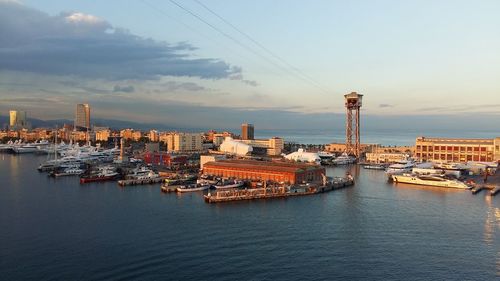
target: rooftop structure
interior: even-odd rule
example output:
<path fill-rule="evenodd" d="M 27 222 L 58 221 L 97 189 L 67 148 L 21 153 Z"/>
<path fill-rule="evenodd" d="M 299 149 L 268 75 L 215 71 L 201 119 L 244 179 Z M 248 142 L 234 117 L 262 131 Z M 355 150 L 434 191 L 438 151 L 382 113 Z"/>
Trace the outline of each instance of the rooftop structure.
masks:
<path fill-rule="evenodd" d="M 220 146 L 219 149 L 222 153 L 223 152 L 236 155 L 243 156 L 250 154 L 253 150 L 252 146 L 249 145 L 241 142 L 240 141 L 236 141 L 230 137 L 226 137 L 224 141 Z"/>
<path fill-rule="evenodd" d="M 289 154 L 285 156 L 286 159 L 296 161 L 304 162 L 315 163 L 319 164 L 321 162 L 321 158 L 319 157 L 318 153 L 311 152 L 307 152 L 303 149 L 301 148 L 297 151 Z"/>

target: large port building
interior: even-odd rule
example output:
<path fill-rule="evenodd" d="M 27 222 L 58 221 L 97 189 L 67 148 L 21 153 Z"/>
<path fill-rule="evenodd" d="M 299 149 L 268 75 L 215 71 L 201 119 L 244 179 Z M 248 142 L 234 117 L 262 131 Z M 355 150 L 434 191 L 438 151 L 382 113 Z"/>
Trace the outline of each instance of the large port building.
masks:
<path fill-rule="evenodd" d="M 224 160 L 205 163 L 203 169 L 203 173 L 228 178 L 233 177 L 245 180 L 256 180 L 280 182 L 286 182 L 292 184 L 307 182 L 321 182 L 326 173 L 325 168 L 320 166 L 311 164 L 279 161 L 277 162 L 250 160 L 236 160 Z"/>
<path fill-rule="evenodd" d="M 460 162 L 476 161 L 487 162 L 500 161 L 500 137 L 492 139 L 469 139 L 447 138 L 436 138 L 416 137 L 415 154 L 416 158 L 423 161 L 437 161 Z"/>

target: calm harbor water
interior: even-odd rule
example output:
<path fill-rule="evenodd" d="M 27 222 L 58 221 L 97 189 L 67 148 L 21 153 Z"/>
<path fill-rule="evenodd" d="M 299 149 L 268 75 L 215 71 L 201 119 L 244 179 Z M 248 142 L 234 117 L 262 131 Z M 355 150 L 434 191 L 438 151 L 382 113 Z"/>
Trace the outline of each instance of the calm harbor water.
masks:
<path fill-rule="evenodd" d="M 40 156 L 0 154 L 0 280 L 301 280 L 361 279 L 370 280 L 491 280 L 500 277 L 500 196 L 491 198 L 484 193 L 473 195 L 467 191 L 388 184 L 383 172 L 349 168 L 358 180 L 355 187 L 313 196 L 266 201 L 239 202 L 215 205 L 204 204 L 201 194 L 162 194 L 158 186 L 119 188 L 115 182 L 80 185 L 76 178 L 63 178 L 55 180 L 37 172 L 34 168 L 46 158 Z M 329 175 L 344 175 L 345 168 L 328 168 Z"/>

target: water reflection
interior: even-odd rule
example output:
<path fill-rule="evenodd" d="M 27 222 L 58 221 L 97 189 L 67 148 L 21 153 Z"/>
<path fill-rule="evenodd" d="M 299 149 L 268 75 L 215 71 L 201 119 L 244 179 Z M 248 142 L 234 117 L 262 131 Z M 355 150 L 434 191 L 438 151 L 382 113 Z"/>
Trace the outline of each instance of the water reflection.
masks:
<path fill-rule="evenodd" d="M 488 206 L 487 213 L 485 221 L 484 230 L 484 242 L 488 245 L 492 245 L 494 241 L 495 236 L 495 232 L 497 229 L 500 230 L 500 208 L 494 207 L 492 205 L 492 197 L 490 196 L 485 196 L 485 202 Z"/>

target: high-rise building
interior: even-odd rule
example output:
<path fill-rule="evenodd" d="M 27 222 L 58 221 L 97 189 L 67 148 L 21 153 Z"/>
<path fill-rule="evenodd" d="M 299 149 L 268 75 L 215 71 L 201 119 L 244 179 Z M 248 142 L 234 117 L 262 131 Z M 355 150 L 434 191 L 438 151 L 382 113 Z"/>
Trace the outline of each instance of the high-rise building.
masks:
<path fill-rule="evenodd" d="M 11 129 L 16 129 L 14 130 L 26 128 L 28 127 L 27 119 L 27 115 L 26 111 L 11 110 L 9 116 L 10 114 L 10 120 L 9 124 Z"/>
<path fill-rule="evenodd" d="M 167 147 L 169 151 L 184 153 L 189 152 L 198 152 L 203 150 L 202 138 L 202 134 L 194 133 L 174 133 L 167 135 L 166 139 Z"/>
<path fill-rule="evenodd" d="M 254 138 L 254 125 L 252 124 L 245 123 L 241 125 L 242 132 L 242 136 L 241 136 L 243 140 L 253 140 Z"/>
<path fill-rule="evenodd" d="M 75 128 L 82 128 L 89 129 L 90 127 L 90 108 L 89 104 L 77 104 L 76 108 L 75 119 Z"/>

